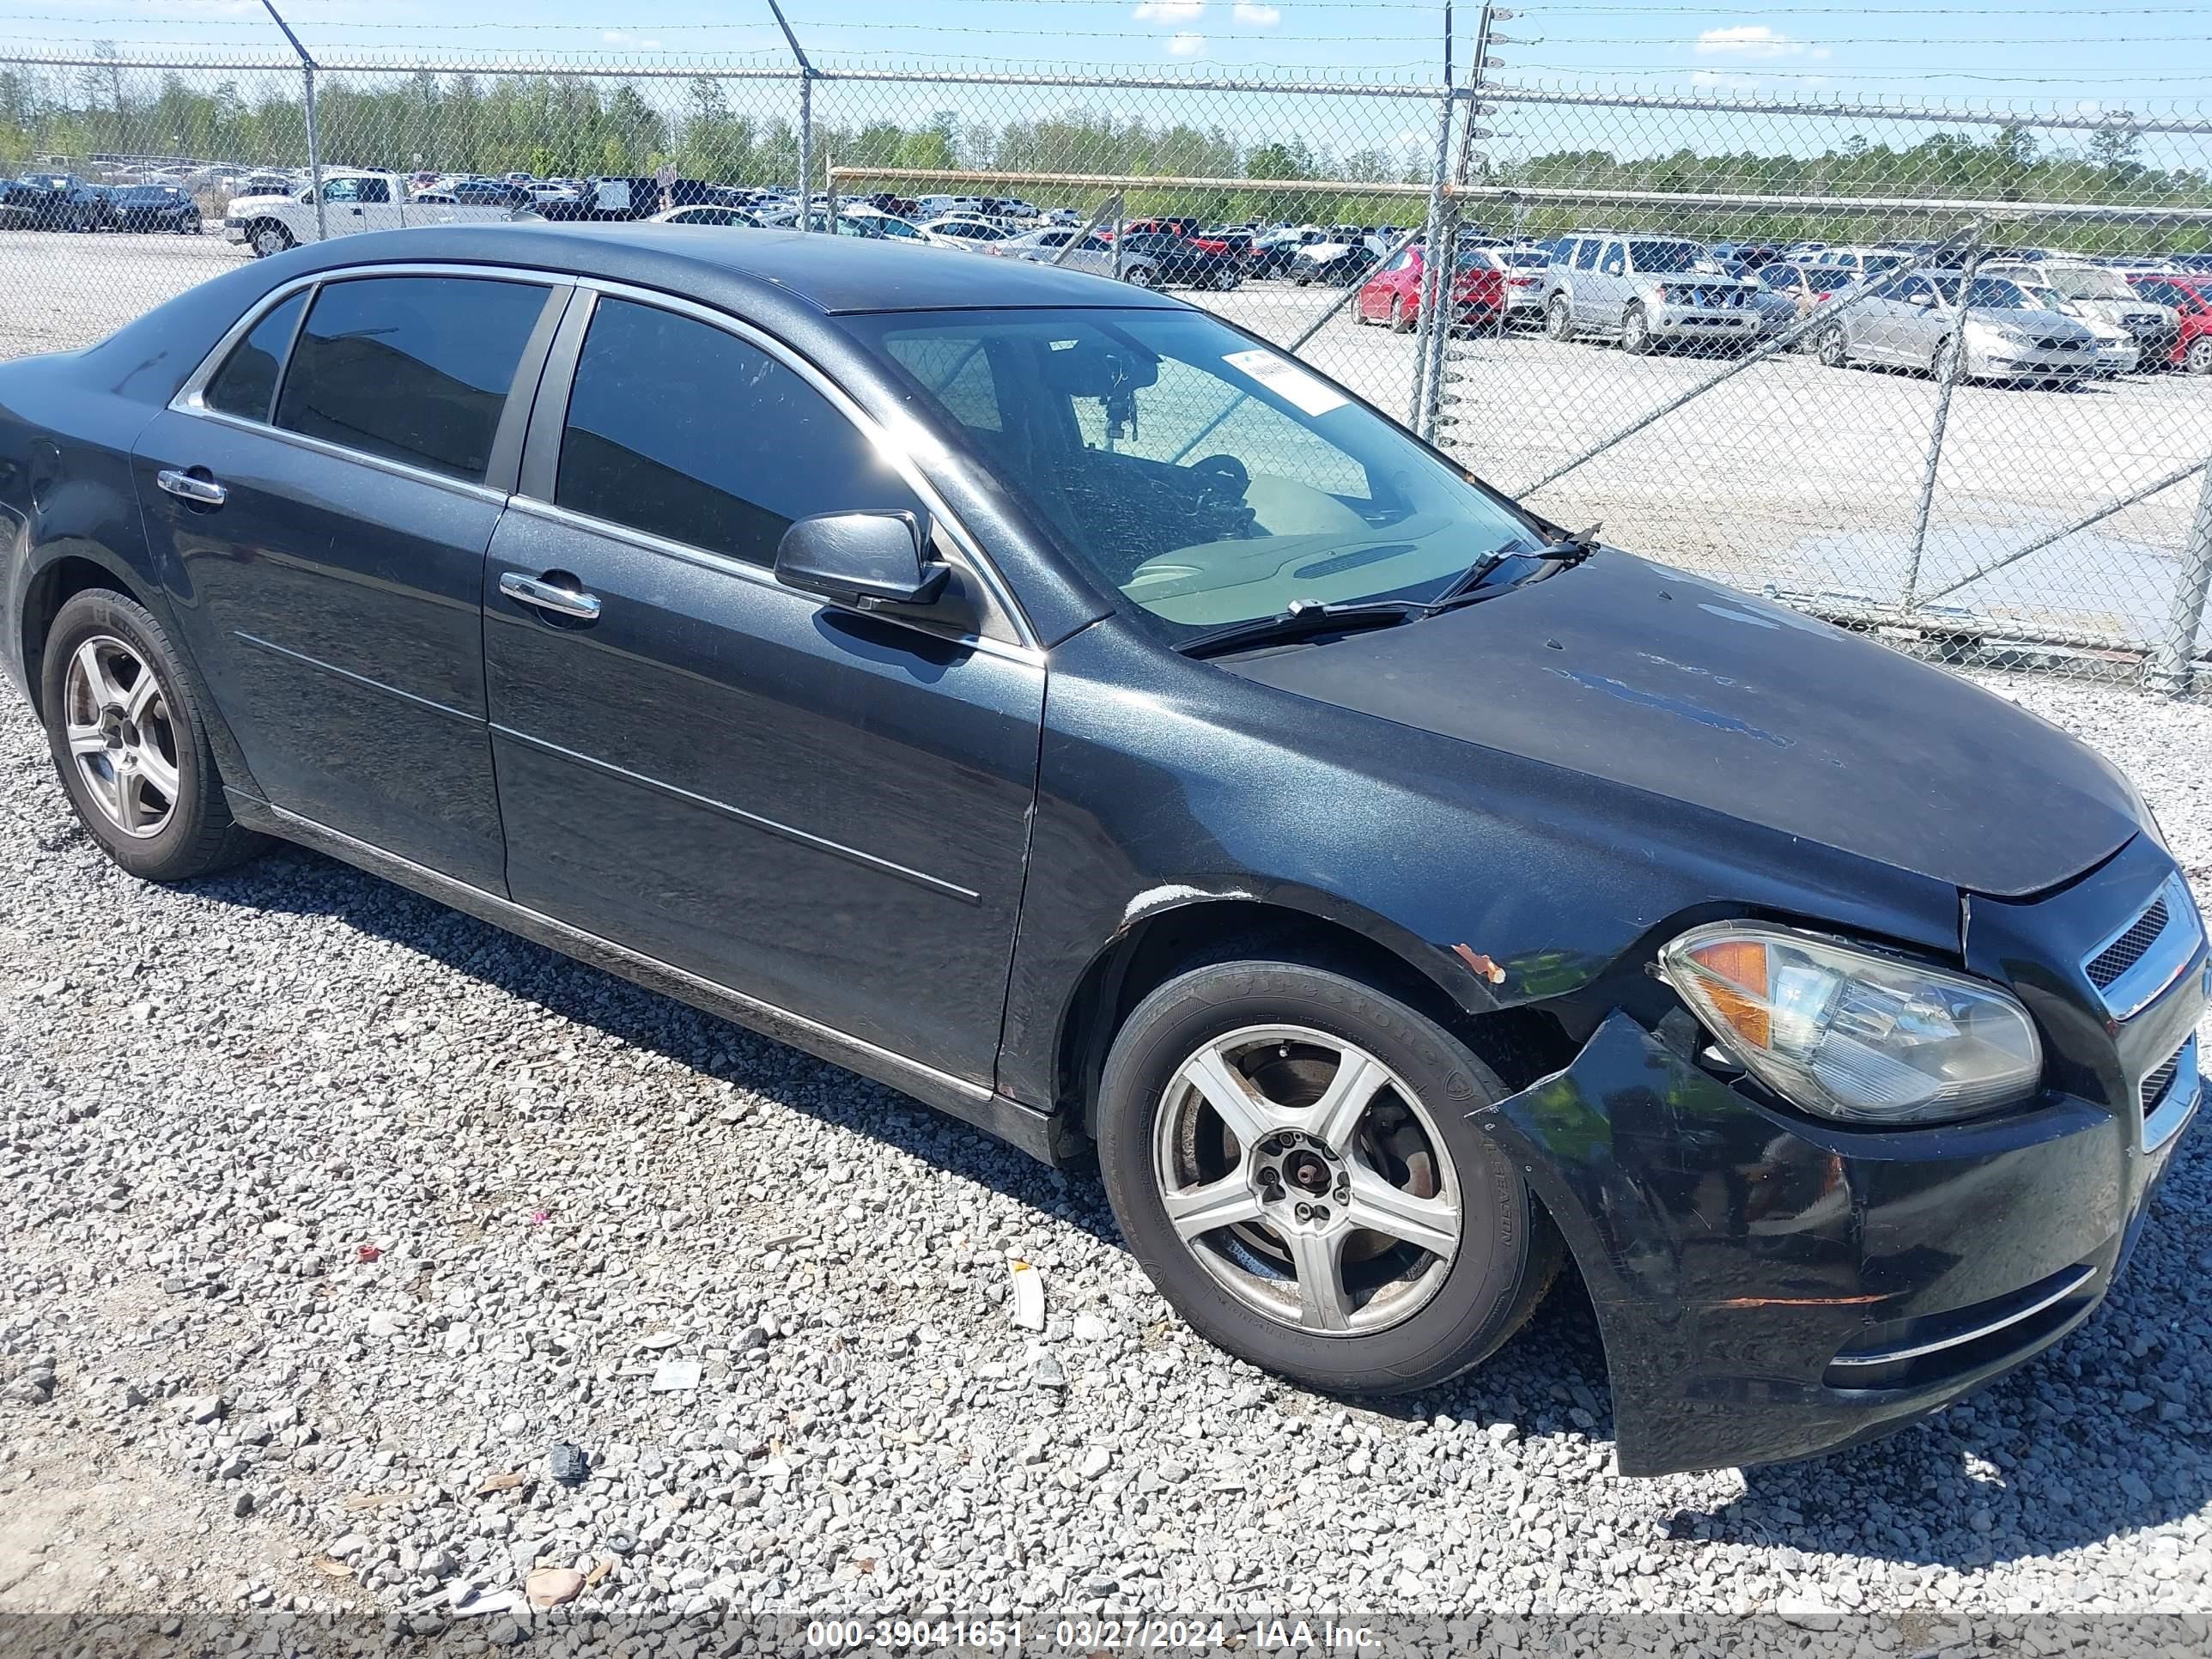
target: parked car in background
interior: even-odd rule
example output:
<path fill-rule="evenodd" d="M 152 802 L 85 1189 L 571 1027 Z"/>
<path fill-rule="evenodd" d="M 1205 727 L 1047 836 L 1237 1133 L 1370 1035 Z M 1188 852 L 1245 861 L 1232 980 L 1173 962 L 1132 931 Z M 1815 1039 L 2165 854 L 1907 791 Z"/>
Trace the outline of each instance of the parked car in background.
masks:
<path fill-rule="evenodd" d="M 861 204 L 839 210 L 833 228 L 836 235 L 896 241 L 920 247 L 927 245 L 916 228 L 900 218 L 875 211 Z M 998 243 L 983 244 L 984 252 L 995 251 Z"/>
<path fill-rule="evenodd" d="M 1300 247 L 1329 240 L 1329 233 L 1318 226 L 1309 225 L 1297 227 L 1280 227 L 1255 234 L 1247 264 L 1248 274 L 1259 278 L 1279 277 L 1290 274 Z"/>
<path fill-rule="evenodd" d="M 1789 301 L 1795 318 L 1801 319 L 1834 295 L 1854 286 L 1856 278 L 1846 269 L 1776 261 L 1759 269 L 1753 276 L 1759 289 L 1767 294 Z"/>
<path fill-rule="evenodd" d="M 1820 333 L 1814 347 L 1822 362 L 1838 368 L 1863 364 L 1905 368 L 1966 380 L 2065 386 L 2077 384 L 2096 369 L 2097 342 L 2091 331 L 2075 319 L 2043 308 L 2011 280 L 1977 275 L 1961 302 L 1962 272 L 1912 273 L 1887 290 L 1844 310 Z"/>
<path fill-rule="evenodd" d="M 1062 267 L 1112 278 L 1118 273 L 1113 242 L 1095 233 L 1083 237 L 1078 246 L 1061 259 L 1061 251 L 1078 235 L 1079 228 L 1056 227 L 1018 234 L 989 244 L 986 251 L 994 255 L 1044 264 L 1060 263 Z M 1148 281 L 1139 286 L 1155 285 Z"/>
<path fill-rule="evenodd" d="M 1386 323 L 1397 332 L 1411 331 L 1418 324 L 1426 269 L 1425 246 L 1417 243 L 1402 249 L 1363 283 L 1353 301 L 1356 321 Z M 1497 325 L 1503 322 L 1505 312 L 1503 269 L 1481 248 L 1462 247 L 1458 252 L 1448 301 L 1452 324 L 1462 326 Z"/>
<path fill-rule="evenodd" d="M 1737 349 L 1758 337 L 1762 321 L 1752 299 L 1756 283 L 1729 275 L 1699 243 L 1685 239 L 1626 234 L 1610 232 L 1583 232 L 1562 240 L 1547 270 L 1545 300 L 1546 330 L 1559 342 L 1587 332 L 1617 338 L 1625 350 L 1641 355 L 1662 343 L 1693 343 L 1707 349 Z"/>
<path fill-rule="evenodd" d="M 2060 1342 L 2115 1286 L 2202 1098 L 2198 1047 L 2212 961 L 2187 878 L 2134 787 L 2110 762 L 2004 697 L 1862 635 L 1577 535 L 1516 505 L 1340 386 L 1196 307 L 1018 261 L 923 258 L 858 240 L 467 224 L 312 248 L 204 282 L 88 349 L 0 362 L 0 667 L 48 741 L 51 789 L 13 763 L 11 812 L 59 815 L 128 878 L 186 883 L 290 841 L 860 1073 L 1101 1186 L 1121 1240 L 1190 1329 L 1242 1359 L 1328 1394 L 1439 1395 L 1513 1337 L 1571 1259 L 1609 1366 L 1607 1436 L 1629 1476 L 1802 1458 L 1924 1418 Z M 9 893 L 10 921 L 146 934 L 163 909 L 87 871 Z M 172 944 L 173 969 L 252 996 L 253 963 Z M 2174 1272 L 2137 1277 L 2129 1317 L 2148 1328 L 2196 1285 Z M 2062 1422 L 2021 1412 L 2007 1452 L 2080 1458 Z M 914 1141 L 900 1102 L 845 1090 L 850 1122 Z M 392 1030 L 387 1069 L 434 1067 L 447 1045 Z M 680 1247 L 754 1264 L 698 1218 Z M 1554 1340 L 1515 1357 L 1515 1392 L 1561 1352 Z M 510 1152 L 457 1145 L 496 1184 Z M 219 1042 L 179 1033 L 180 1074 Z M 957 1221 L 966 1155 L 939 1176 Z"/>
<path fill-rule="evenodd" d="M 74 174 L 38 172 L 25 173 L 0 187 L 0 208 L 11 209 L 26 228 L 37 230 L 91 232 L 112 223 L 112 211 L 109 189 Z"/>
<path fill-rule="evenodd" d="M 698 204 L 665 210 L 650 216 L 653 222 L 682 223 L 725 228 L 759 228 L 759 221 L 750 214 L 740 209 L 711 204 Z"/>
<path fill-rule="evenodd" d="M 1816 265 L 1848 270 L 1856 281 L 1873 276 L 1911 263 L 1913 256 L 1899 249 L 1885 246 L 1824 247 L 1814 262 Z"/>
<path fill-rule="evenodd" d="M 2121 331 L 2137 346 L 2145 367 L 2160 366 L 2169 356 L 2179 331 L 2179 318 L 2174 308 L 2146 297 L 2118 272 L 2079 261 L 2054 258 L 2038 262 L 1991 262 L 1981 266 L 1982 274 L 2038 284 L 2062 299 L 2069 313 L 2094 327 L 2101 325 Z"/>
<path fill-rule="evenodd" d="M 1120 249 L 1123 279 L 1141 287 L 1183 286 L 1203 289 L 1229 289 L 1238 286 L 1242 274 L 1239 263 L 1223 250 L 1206 246 L 1199 241 L 1164 232 L 1125 233 L 1114 245 Z"/>
<path fill-rule="evenodd" d="M 1550 262 L 1549 251 L 1536 246 L 1515 245 L 1489 248 L 1486 253 L 1502 271 L 1507 323 L 1541 324 L 1544 310 L 1546 282 Z"/>
<path fill-rule="evenodd" d="M 174 185 L 147 185 L 118 186 L 110 197 L 113 228 L 122 231 L 164 232 L 193 235 L 200 234 L 203 222 L 197 201 L 186 190 Z"/>
<path fill-rule="evenodd" d="M 1375 234 L 1361 231 L 1346 232 L 1340 228 L 1325 240 L 1302 244 L 1293 251 L 1288 273 L 1298 286 L 1318 282 L 1344 288 L 1363 280 L 1376 264 L 1389 244 Z"/>
<path fill-rule="evenodd" d="M 1013 233 L 1004 226 L 976 217 L 945 217 L 928 221 L 917 227 L 923 240 L 933 245 L 976 251 L 986 245 L 1002 240 Z"/>
<path fill-rule="evenodd" d="M 2127 279 L 2133 289 L 2145 299 L 2172 308 L 2178 322 L 2174 341 L 2165 359 L 2166 365 L 2198 374 L 2212 374 L 2212 275 L 2191 275 L 2133 274 Z"/>

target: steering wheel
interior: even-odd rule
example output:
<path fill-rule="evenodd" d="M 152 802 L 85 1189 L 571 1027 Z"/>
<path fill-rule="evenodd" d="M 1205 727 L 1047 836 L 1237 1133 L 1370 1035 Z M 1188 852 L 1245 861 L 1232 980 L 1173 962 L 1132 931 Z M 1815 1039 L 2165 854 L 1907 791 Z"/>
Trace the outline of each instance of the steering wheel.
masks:
<path fill-rule="evenodd" d="M 1219 500 L 1224 504 L 1243 499 L 1251 482 L 1249 470 L 1236 456 L 1218 452 L 1192 463 L 1189 471 L 1208 483 L 1200 499 L 1210 502 Z"/>

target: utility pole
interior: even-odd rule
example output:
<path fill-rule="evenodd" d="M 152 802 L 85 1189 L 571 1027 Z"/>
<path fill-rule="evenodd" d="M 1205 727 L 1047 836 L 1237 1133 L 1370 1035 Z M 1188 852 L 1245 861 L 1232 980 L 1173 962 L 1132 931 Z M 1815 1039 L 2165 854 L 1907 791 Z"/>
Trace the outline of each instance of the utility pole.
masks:
<path fill-rule="evenodd" d="M 767 1 L 800 70 L 799 153 L 799 227 L 802 232 L 812 229 L 811 191 L 811 188 L 812 136 L 811 87 L 818 74 L 800 46 L 777 0 Z"/>
<path fill-rule="evenodd" d="M 1437 144 L 1423 236 L 1423 271 L 1417 295 L 1416 363 L 1408 403 L 1407 425 L 1424 436 L 1434 430 L 1425 422 L 1427 383 L 1426 364 L 1435 323 L 1437 273 L 1433 254 L 1443 233 L 1443 202 L 1449 161 L 1449 142 L 1454 108 L 1454 12 L 1452 0 L 1444 0 L 1443 36 L 1443 95 Z"/>
<path fill-rule="evenodd" d="M 316 66 L 313 59 L 273 4 L 273 0 L 262 0 L 265 9 L 295 50 L 301 62 L 305 92 L 304 103 L 307 141 L 319 240 L 327 240 L 324 187 L 317 122 Z"/>

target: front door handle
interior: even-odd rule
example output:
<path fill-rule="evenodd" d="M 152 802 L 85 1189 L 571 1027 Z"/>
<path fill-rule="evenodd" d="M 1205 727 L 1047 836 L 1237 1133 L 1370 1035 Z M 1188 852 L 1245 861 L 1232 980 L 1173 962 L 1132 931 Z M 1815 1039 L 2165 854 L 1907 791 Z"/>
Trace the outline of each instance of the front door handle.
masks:
<path fill-rule="evenodd" d="M 162 469 L 156 473 L 157 486 L 166 492 L 189 501 L 210 507 L 221 507 L 227 500 L 227 489 L 212 479 L 177 469 Z"/>
<path fill-rule="evenodd" d="M 549 580 L 530 577 L 516 571 L 501 574 L 498 585 L 501 593 L 521 603 L 562 617 L 581 621 L 595 621 L 600 614 L 600 601 L 596 596 Z"/>

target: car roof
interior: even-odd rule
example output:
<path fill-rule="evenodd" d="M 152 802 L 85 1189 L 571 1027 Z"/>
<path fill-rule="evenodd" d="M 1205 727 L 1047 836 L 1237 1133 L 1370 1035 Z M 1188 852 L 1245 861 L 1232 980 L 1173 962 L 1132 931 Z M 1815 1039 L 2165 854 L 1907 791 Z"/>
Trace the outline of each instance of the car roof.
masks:
<path fill-rule="evenodd" d="M 656 288 L 763 317 L 796 310 L 820 314 L 980 308 L 1055 307 L 1182 308 L 1182 301 L 1071 270 L 1017 261 L 981 261 L 970 252 L 788 230 L 730 228 L 646 222 L 611 224 L 506 223 L 427 227 L 348 235 L 283 255 L 303 270 L 386 262 L 441 261 L 539 267 Z"/>

